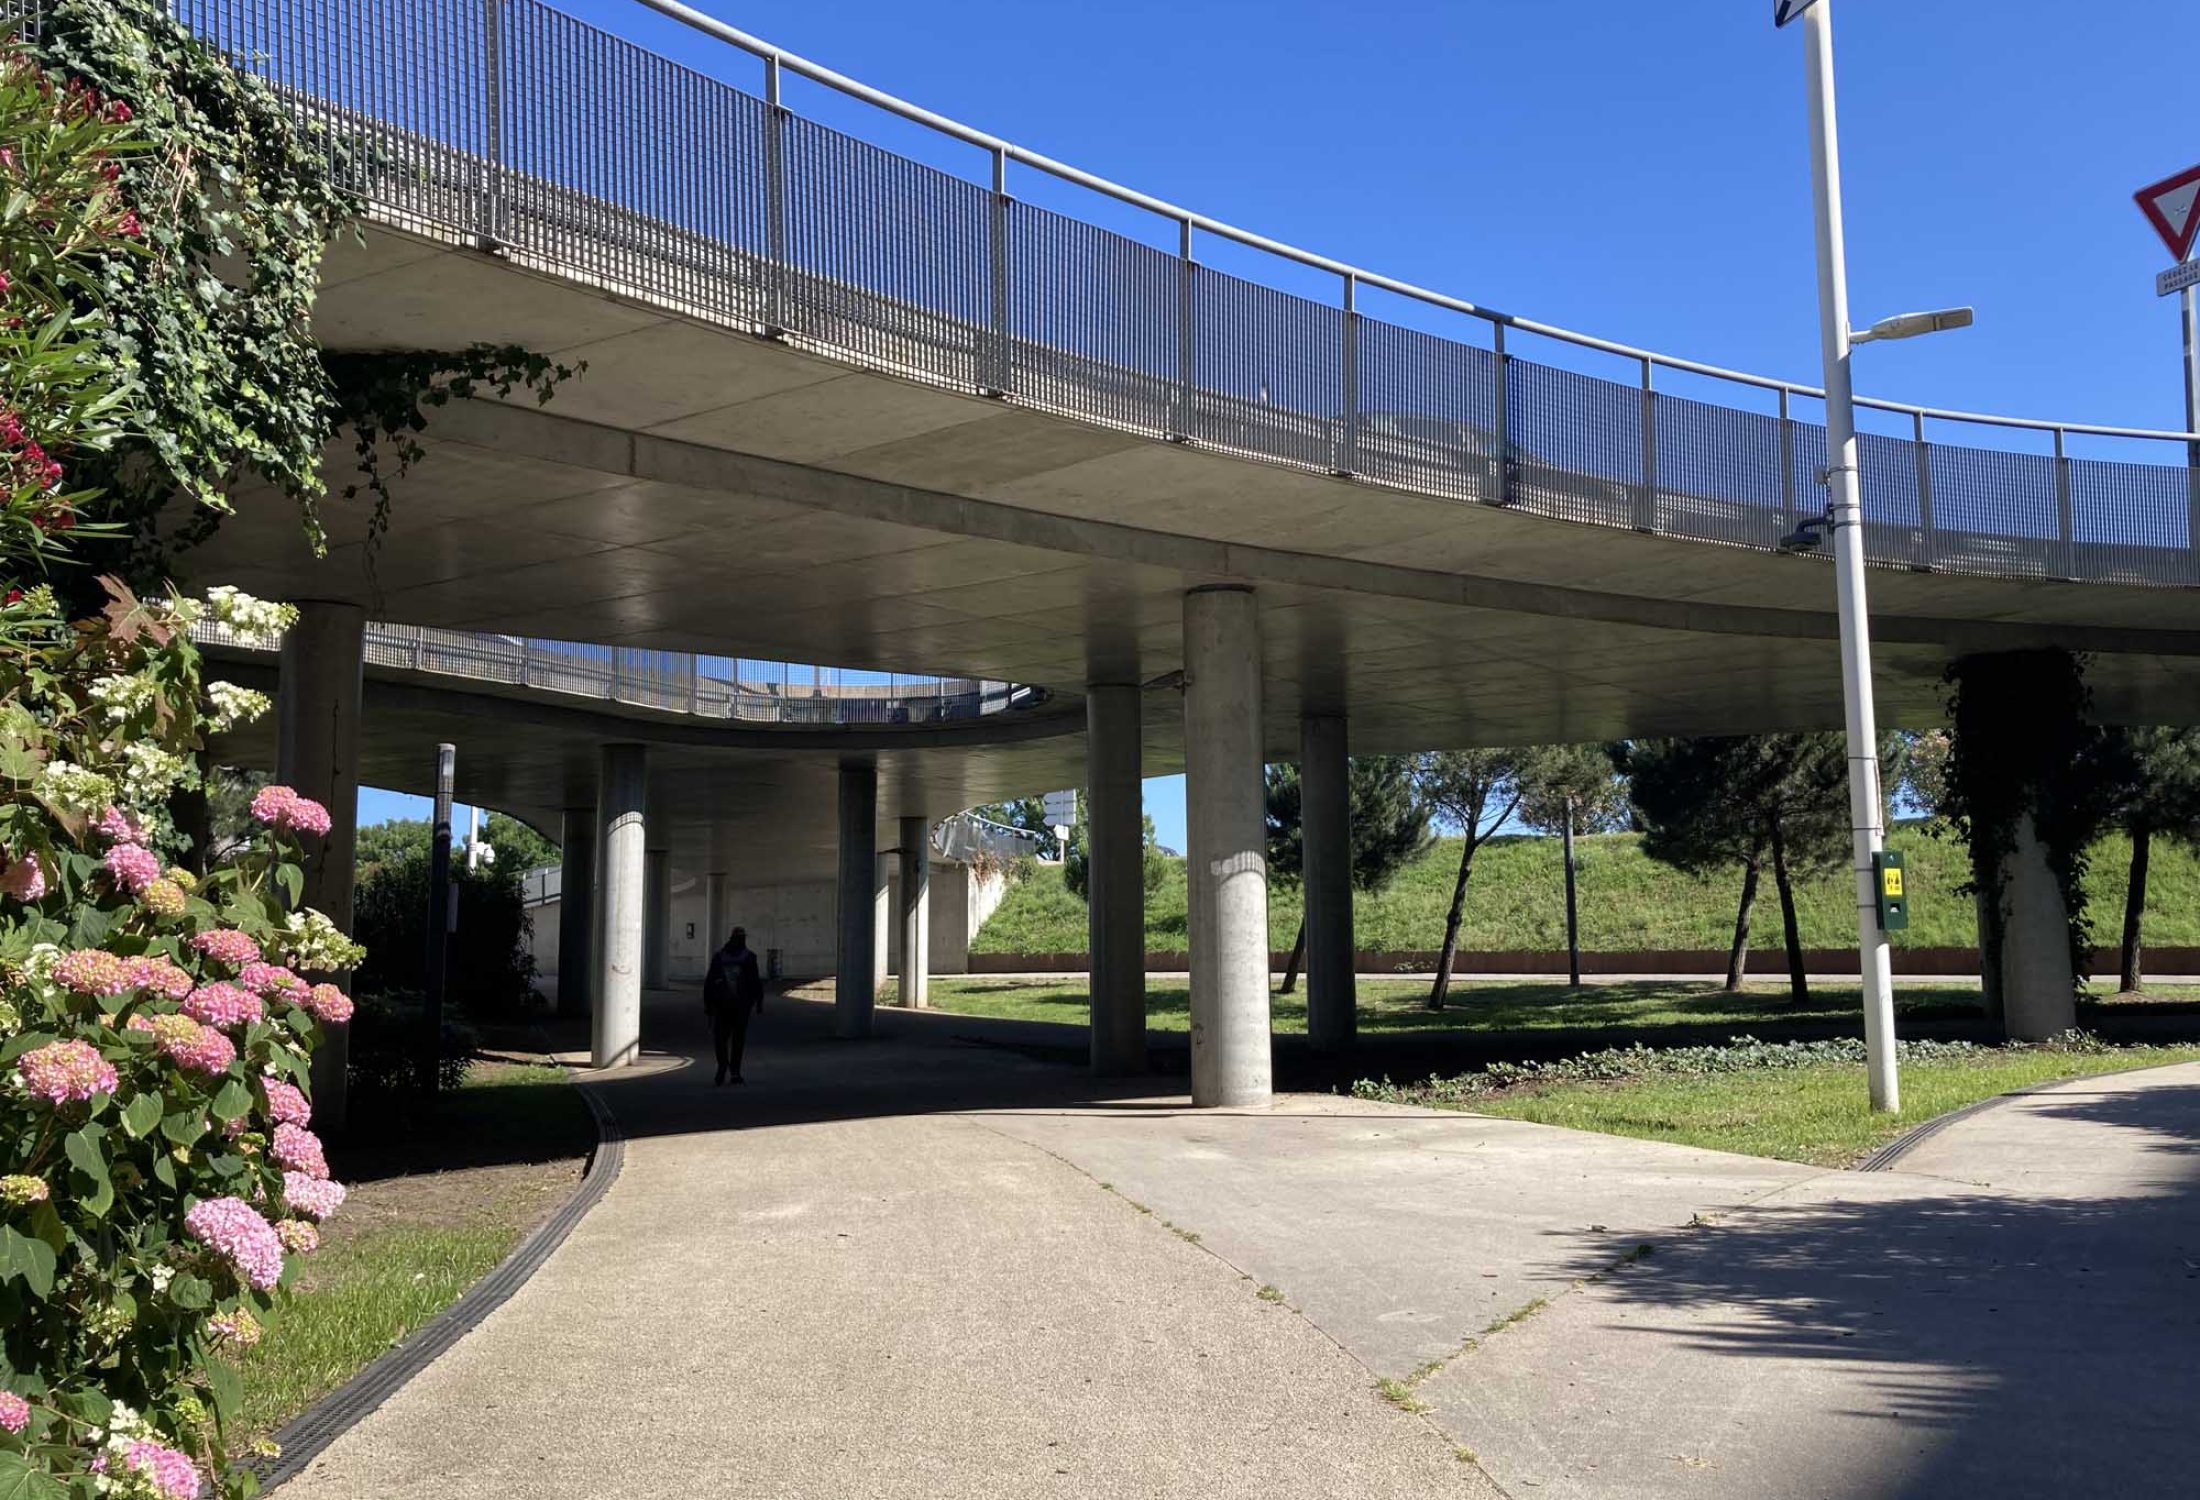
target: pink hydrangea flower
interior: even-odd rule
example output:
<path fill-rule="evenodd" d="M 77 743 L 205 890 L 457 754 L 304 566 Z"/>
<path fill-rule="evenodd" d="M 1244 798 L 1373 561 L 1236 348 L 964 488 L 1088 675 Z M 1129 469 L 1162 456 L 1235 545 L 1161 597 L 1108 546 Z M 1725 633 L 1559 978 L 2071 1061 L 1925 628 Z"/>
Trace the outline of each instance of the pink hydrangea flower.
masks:
<path fill-rule="evenodd" d="M 202 1479 L 199 1469 L 187 1455 L 173 1448 L 149 1440 L 139 1439 L 128 1442 L 121 1455 L 123 1467 L 144 1477 L 164 1500 L 194 1500 L 200 1494 Z"/>
<path fill-rule="evenodd" d="M 311 1222 L 298 1219 L 283 1219 L 275 1225 L 276 1233 L 285 1250 L 289 1253 L 298 1255 L 309 1254 L 317 1248 L 319 1242 L 318 1231 Z"/>
<path fill-rule="evenodd" d="M 233 929 L 218 929 L 197 934 L 190 939 L 191 946 L 204 956 L 217 962 L 237 968 L 260 959 L 261 950 L 257 942 L 246 933 Z"/>
<path fill-rule="evenodd" d="M 191 1235 L 229 1260 L 241 1278 L 256 1291 L 273 1287 L 282 1275 L 283 1248 L 271 1225 L 254 1208 L 234 1196 L 200 1201 L 185 1214 L 185 1227 Z"/>
<path fill-rule="evenodd" d="M 30 1405 L 21 1395 L 11 1392 L 0 1392 L 0 1428 L 11 1434 L 21 1434 L 28 1425 L 31 1413 Z"/>
<path fill-rule="evenodd" d="M 36 902 L 44 897 L 47 886 L 45 872 L 41 863 L 35 855 L 28 855 L 12 860 L 0 853 L 0 893 L 25 903 Z"/>
<path fill-rule="evenodd" d="M 310 1125 L 311 1107 L 306 1095 L 294 1085 L 269 1076 L 263 1080 L 269 1118 L 279 1125 L 292 1125 L 302 1128 Z"/>
<path fill-rule="evenodd" d="M 272 999 L 280 996 L 296 1003 L 306 1003 L 308 987 L 303 979 L 287 967 L 256 961 L 243 964 L 237 980 L 238 985 L 262 997 Z"/>
<path fill-rule="evenodd" d="M 264 1016 L 264 1008 L 259 997 L 233 984 L 217 981 L 193 990 L 183 1003 L 184 1013 L 206 1025 L 225 1028 L 256 1022 Z"/>
<path fill-rule="evenodd" d="M 247 1309 L 239 1308 L 231 1312 L 217 1314 L 208 1320 L 208 1326 L 220 1339 L 242 1348 L 250 1348 L 261 1341 L 263 1327 Z"/>
<path fill-rule="evenodd" d="M 150 882 L 139 895 L 139 904 L 147 911 L 161 917 L 174 917 L 182 915 L 187 907 L 187 896 L 182 887 L 175 882 L 164 878 Z"/>
<path fill-rule="evenodd" d="M 260 790 L 251 801 L 250 812 L 252 817 L 281 831 L 318 838 L 327 835 L 331 826 L 330 816 L 325 807 L 286 786 L 272 785 Z"/>
<path fill-rule="evenodd" d="M 326 1179 L 329 1174 L 323 1145 L 314 1133 L 297 1125 L 285 1123 L 277 1125 L 272 1137 L 272 1154 L 277 1163 L 287 1170 L 301 1172 L 314 1179 Z"/>
<path fill-rule="evenodd" d="M 137 895 L 163 875 L 163 868 L 157 855 L 149 849 L 135 843 L 117 843 L 108 850 L 103 862 L 108 873 L 118 887 L 132 895 Z"/>
<path fill-rule="evenodd" d="M 341 1184 L 329 1179 L 316 1179 L 302 1172 L 292 1171 L 284 1174 L 283 1199 L 289 1210 L 318 1221 L 326 1220 L 340 1207 L 346 1196 L 346 1190 Z"/>
<path fill-rule="evenodd" d="M 117 1072 L 95 1047 L 78 1039 L 52 1042 L 24 1054 L 17 1062 L 17 1073 L 31 1094 L 56 1106 L 90 1099 L 97 1094 L 114 1092 L 118 1084 Z"/>
<path fill-rule="evenodd" d="M 149 991 L 172 1000 L 182 1000 L 191 992 L 194 982 L 190 974 L 162 956 L 144 956 L 125 961 L 125 975 L 131 987 Z"/>
<path fill-rule="evenodd" d="M 146 834 L 142 824 L 119 807 L 110 806 L 102 812 L 95 825 L 96 831 L 109 842 L 120 844 L 142 844 L 146 842 Z"/>
<path fill-rule="evenodd" d="M 187 1070 L 215 1076 L 225 1073 L 235 1060 L 236 1050 L 229 1038 L 219 1031 L 182 1014 L 166 1014 L 152 1018 L 143 1028 L 153 1033 L 163 1054 Z M 134 1029 L 142 1018 L 133 1017 L 130 1023 Z"/>
<path fill-rule="evenodd" d="M 340 1024 L 350 1020 L 354 1012 L 353 1001 L 334 983 L 322 983 L 313 986 L 303 1003 L 319 1021 L 329 1024 Z"/>
<path fill-rule="evenodd" d="M 129 962 L 102 949 L 81 949 L 65 954 L 55 962 L 52 973 L 55 981 L 71 991 L 89 996 L 108 997 L 124 994 L 136 987 Z"/>

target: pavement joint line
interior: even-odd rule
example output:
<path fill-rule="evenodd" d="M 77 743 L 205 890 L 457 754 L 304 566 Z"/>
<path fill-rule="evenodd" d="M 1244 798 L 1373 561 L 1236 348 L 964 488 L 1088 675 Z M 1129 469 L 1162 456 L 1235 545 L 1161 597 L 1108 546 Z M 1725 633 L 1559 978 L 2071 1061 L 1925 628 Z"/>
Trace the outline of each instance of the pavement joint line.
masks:
<path fill-rule="evenodd" d="M 1433 1420 L 1429 1407 L 1412 1396 L 1410 1389 L 1393 1378 L 1382 1376 L 1336 1336 L 1294 1304 L 1284 1300 L 1272 1301 L 1256 1292 L 1255 1297 L 1299 1319 L 1366 1374 L 1380 1397 L 1418 1422 L 1427 1432 L 1444 1443 L 1458 1461 L 1471 1464 L 1491 1487 L 1508 1500 L 1514 1499 L 1476 1458 L 1460 1456 L 1473 1452 Z M 1237 1275 L 1241 1282 L 1264 1286 L 1252 1273 L 1204 1243 L 1199 1234 L 1176 1225 L 1109 1182 L 1102 1182 L 1090 1171 L 1048 1147 L 1021 1138 L 988 1123 L 983 1115 L 969 1113 L 960 1117 L 983 1130 L 1048 1157 L 1139 1213 L 1152 1219 L 1195 1250 Z M 1391 1394 L 1394 1390 L 1404 1391 L 1404 1401 Z M 1248 1116 L 1264 1112 L 1243 1111 Z M 1211 1115 L 1225 1111 L 1204 1111 Z"/>
<path fill-rule="evenodd" d="M 613 1113 L 588 1083 L 575 1081 L 596 1127 L 597 1141 L 574 1193 L 499 1263 L 420 1329 L 275 1433 L 279 1456 L 264 1466 L 254 1465 L 266 1494 L 305 1471 L 326 1448 L 358 1424 L 507 1301 L 542 1266 L 584 1216 L 605 1196 L 622 1170 L 626 1138 Z"/>

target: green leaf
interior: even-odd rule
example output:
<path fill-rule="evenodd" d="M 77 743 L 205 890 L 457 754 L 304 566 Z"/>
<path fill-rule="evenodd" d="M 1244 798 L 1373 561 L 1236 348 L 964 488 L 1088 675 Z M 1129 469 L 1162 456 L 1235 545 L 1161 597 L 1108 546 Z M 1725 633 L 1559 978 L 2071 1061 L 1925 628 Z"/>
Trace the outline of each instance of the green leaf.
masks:
<path fill-rule="evenodd" d="M 235 1370 L 223 1360 L 209 1360 L 205 1367 L 206 1385 L 215 1410 L 225 1422 L 233 1419 L 241 1406 L 243 1395 L 241 1382 Z"/>
<path fill-rule="evenodd" d="M 186 1273 L 180 1273 L 170 1282 L 167 1294 L 170 1301 L 177 1307 L 188 1310 L 202 1309 L 210 1305 L 212 1298 L 212 1285 L 202 1278 Z"/>
<path fill-rule="evenodd" d="M 303 873 L 301 868 L 295 864 L 284 863 L 275 867 L 273 874 L 283 890 L 289 907 L 295 908 L 301 904 L 303 893 Z"/>
<path fill-rule="evenodd" d="M 20 1276 L 35 1295 L 42 1299 L 50 1296 L 53 1289 L 57 1258 L 52 1248 L 40 1240 L 23 1235 L 10 1226 L 0 1226 L 0 1267 L 4 1267 L 6 1274 Z"/>
<path fill-rule="evenodd" d="M 252 1106 L 253 1097 L 249 1088 L 239 1080 L 232 1078 L 218 1092 L 210 1106 L 210 1111 L 215 1119 L 225 1124 L 246 1114 Z"/>
<path fill-rule="evenodd" d="M 0 1500 L 67 1500 L 69 1492 L 64 1484 L 41 1469 L 34 1467 L 26 1455 L 12 1451 L 0 1450 Z"/>
<path fill-rule="evenodd" d="M 205 1116 L 196 1109 L 185 1109 L 166 1115 L 161 1124 L 161 1132 L 164 1137 L 176 1145 L 188 1146 L 197 1141 L 207 1128 Z"/>
<path fill-rule="evenodd" d="M 137 1095 L 121 1113 L 121 1124 L 131 1139 L 142 1139 L 158 1127 L 163 1119 L 163 1100 L 159 1094 L 146 1093 Z"/>

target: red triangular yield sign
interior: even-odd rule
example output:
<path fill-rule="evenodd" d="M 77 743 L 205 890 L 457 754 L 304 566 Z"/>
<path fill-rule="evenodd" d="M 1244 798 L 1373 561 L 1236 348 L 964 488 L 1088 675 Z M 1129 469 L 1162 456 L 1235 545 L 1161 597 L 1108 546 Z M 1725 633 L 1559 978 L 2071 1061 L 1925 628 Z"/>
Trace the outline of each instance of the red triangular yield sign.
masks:
<path fill-rule="evenodd" d="M 2200 165 L 2140 190 L 2134 199 L 2169 249 L 2173 260 L 2181 262 L 2188 257 L 2200 226 Z"/>

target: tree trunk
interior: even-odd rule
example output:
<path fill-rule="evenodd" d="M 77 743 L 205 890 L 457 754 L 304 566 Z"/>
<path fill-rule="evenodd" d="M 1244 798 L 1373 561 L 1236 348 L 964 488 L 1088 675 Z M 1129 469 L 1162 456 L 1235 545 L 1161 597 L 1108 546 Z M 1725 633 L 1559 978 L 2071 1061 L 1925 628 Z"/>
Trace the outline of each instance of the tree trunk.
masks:
<path fill-rule="evenodd" d="M 1431 1011 L 1441 1011 L 1445 1005 L 1462 922 L 1464 902 L 1470 876 L 1475 847 L 1472 837 L 1463 844 L 1462 855 L 1448 912 L 1434 979 L 1427 1006 Z"/>
<path fill-rule="evenodd" d="M 1578 988 L 1582 982 L 1577 906 L 1574 812 L 1573 800 L 1569 797 L 1565 804 L 1565 817 L 1563 827 L 1563 851 L 1565 886 L 1566 931 L 1569 962 L 1569 985 Z"/>
<path fill-rule="evenodd" d="M 1770 846 L 1782 915 L 1791 989 L 1791 1000 L 1798 1005 L 1807 1004 L 1809 997 L 1808 981 L 1803 955 L 1790 875 L 1785 860 L 1784 839 L 1779 819 L 1775 816 L 1770 825 Z"/>
<path fill-rule="evenodd" d="M 2143 987 L 2141 935 L 2150 857 L 2151 832 L 2143 826 L 2134 828 L 2131 833 L 2132 848 L 2122 935 L 2120 992 L 2135 993 Z"/>
<path fill-rule="evenodd" d="M 1745 866 L 1744 880 L 1738 905 L 1725 986 L 1728 992 L 1738 992 L 1743 988 L 1748 958 L 1748 943 L 1754 906 L 1760 877 L 1761 855 L 1753 851 Z"/>
<path fill-rule="evenodd" d="M 1291 994 L 1295 991 L 1306 949 L 1306 924 L 1303 915 L 1298 925 L 1294 941 L 1280 987 L 1280 994 Z"/>

